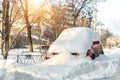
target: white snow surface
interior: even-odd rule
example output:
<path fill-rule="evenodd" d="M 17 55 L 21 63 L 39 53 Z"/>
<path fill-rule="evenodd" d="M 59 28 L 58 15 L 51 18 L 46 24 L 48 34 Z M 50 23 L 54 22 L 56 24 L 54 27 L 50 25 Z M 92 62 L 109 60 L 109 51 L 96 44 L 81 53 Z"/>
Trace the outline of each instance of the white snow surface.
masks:
<path fill-rule="evenodd" d="M 92 60 L 88 57 L 84 57 L 80 58 L 79 57 L 75 57 L 71 59 L 67 62 L 64 64 L 59 65 L 55 65 L 37 64 L 24 64 L 16 63 L 14 59 L 9 59 L 5 61 L 1 59 L 0 62 L 0 80 L 120 80 L 120 48 L 114 48 L 110 50 L 108 49 L 104 49 L 105 54 L 100 56 L 94 60 Z M 13 53 L 16 54 L 16 52 L 17 51 L 13 50 L 11 51 L 12 55 Z M 20 49 L 17 50 L 20 52 Z M 62 61 L 62 58 L 61 59 Z M 4 65 L 6 66 L 3 66 Z"/>
<path fill-rule="evenodd" d="M 117 49 L 115 48 L 111 50 L 107 49 L 104 49 L 105 54 L 100 56 L 94 60 L 92 60 L 88 57 L 80 58 L 77 57 L 64 64 L 60 65 L 54 65 L 36 64 L 21 64 L 14 62 L 5 68 L 0 68 L 0 80 L 120 80 L 120 49 Z"/>

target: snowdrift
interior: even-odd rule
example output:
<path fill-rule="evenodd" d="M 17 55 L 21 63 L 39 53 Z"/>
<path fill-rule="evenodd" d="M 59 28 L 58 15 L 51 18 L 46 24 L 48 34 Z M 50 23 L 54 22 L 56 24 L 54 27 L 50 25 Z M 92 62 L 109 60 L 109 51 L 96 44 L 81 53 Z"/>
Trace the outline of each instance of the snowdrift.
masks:
<path fill-rule="evenodd" d="M 118 59 L 118 56 L 115 60 L 115 58 L 110 58 L 110 56 L 109 56 L 102 55 L 94 61 L 88 58 L 84 58 L 80 59 L 81 58 L 76 58 L 69 63 L 62 65 L 46 65 L 48 66 L 42 65 L 28 65 L 14 64 L 10 65 L 7 69 L 7 73 L 5 79 L 6 80 L 120 80 L 120 62 L 120 54 Z M 117 53 L 116 55 L 118 55 Z"/>
<path fill-rule="evenodd" d="M 73 59 L 70 59 L 68 63 L 67 61 L 66 64 L 60 65 L 53 65 L 35 64 L 19 64 L 15 62 L 13 62 L 8 59 L 7 61 L 6 63 L 7 65 L 6 67 L 3 67 L 3 64 L 0 64 L 0 80 L 120 80 L 120 48 L 119 49 L 117 48 L 118 49 L 109 50 L 105 50 L 105 55 L 101 55 L 93 61 L 89 57 L 85 58 L 81 58 L 77 57 Z M 8 63 L 7 62 L 12 62 L 12 63 L 8 65 Z M 13 53 L 16 51 L 12 50 L 15 51 L 11 53 Z M 63 57 L 67 55 L 62 56 Z M 61 60 L 62 62 L 62 57 Z"/>

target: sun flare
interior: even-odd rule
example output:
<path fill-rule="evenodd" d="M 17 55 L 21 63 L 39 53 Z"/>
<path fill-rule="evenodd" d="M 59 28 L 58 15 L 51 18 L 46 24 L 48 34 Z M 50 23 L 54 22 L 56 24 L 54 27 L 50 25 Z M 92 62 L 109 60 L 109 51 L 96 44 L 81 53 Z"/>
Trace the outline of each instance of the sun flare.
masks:
<path fill-rule="evenodd" d="M 30 0 L 35 3 L 40 3 L 41 0 Z"/>
<path fill-rule="evenodd" d="M 30 0 L 30 4 L 36 6 L 34 7 L 38 7 L 40 5 L 41 1 L 42 0 Z"/>

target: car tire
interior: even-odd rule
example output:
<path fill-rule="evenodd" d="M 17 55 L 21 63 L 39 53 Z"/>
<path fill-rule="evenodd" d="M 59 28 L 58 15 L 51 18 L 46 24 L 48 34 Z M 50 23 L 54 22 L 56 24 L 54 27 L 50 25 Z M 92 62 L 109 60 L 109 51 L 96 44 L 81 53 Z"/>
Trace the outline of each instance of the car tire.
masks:
<path fill-rule="evenodd" d="M 102 54 L 104 54 L 103 50 L 101 53 Z"/>
<path fill-rule="evenodd" d="M 94 60 L 95 58 L 95 54 L 92 54 L 91 59 Z"/>

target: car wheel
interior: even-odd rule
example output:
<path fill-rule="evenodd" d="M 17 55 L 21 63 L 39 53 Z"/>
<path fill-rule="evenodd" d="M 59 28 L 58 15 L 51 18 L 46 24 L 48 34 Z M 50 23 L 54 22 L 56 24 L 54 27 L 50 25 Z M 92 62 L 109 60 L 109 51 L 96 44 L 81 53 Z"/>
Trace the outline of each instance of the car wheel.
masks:
<path fill-rule="evenodd" d="M 103 50 L 101 53 L 102 54 L 104 54 Z"/>
<path fill-rule="evenodd" d="M 91 59 L 94 60 L 95 58 L 95 54 L 92 54 Z"/>

